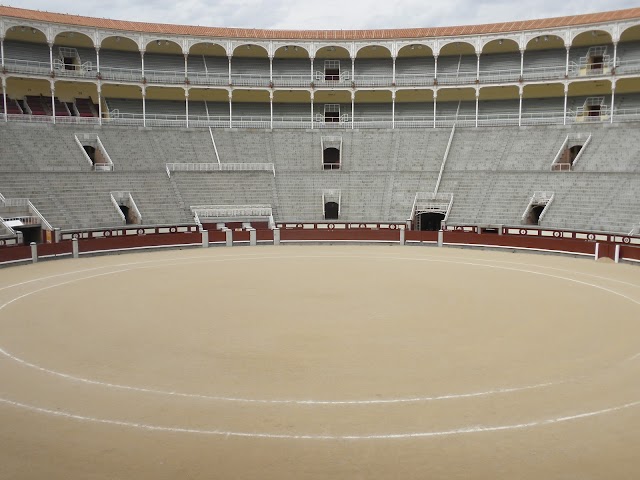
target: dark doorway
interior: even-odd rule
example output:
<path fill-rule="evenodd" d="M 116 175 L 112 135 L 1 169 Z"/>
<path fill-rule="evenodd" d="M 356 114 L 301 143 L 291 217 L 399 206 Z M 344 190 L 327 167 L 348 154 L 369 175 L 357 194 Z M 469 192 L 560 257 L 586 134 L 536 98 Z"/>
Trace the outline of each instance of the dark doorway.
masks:
<path fill-rule="evenodd" d="M 337 220 L 339 217 L 339 207 L 338 203 L 329 201 L 331 202 L 326 202 L 324 207 L 325 211 L 325 219 L 328 220 Z"/>
<path fill-rule="evenodd" d="M 601 105 L 589 105 L 591 106 L 587 106 L 587 115 L 590 117 L 599 117 L 600 115 L 601 109 Z"/>
<path fill-rule="evenodd" d="M 338 111 L 325 111 L 325 113 L 324 118 L 326 123 L 338 123 L 340 119 L 340 112 Z"/>
<path fill-rule="evenodd" d="M 573 163 L 577 157 L 582 148 L 582 145 L 575 145 L 569 148 L 569 163 L 573 164 Z"/>
<path fill-rule="evenodd" d="M 545 205 L 533 205 L 530 209 L 526 218 L 526 223 L 532 225 L 538 225 L 540 217 L 545 208 Z"/>
<path fill-rule="evenodd" d="M 599 71 L 603 69 L 604 63 L 604 57 L 601 55 L 591 56 L 590 69 L 592 71 Z"/>
<path fill-rule="evenodd" d="M 75 59 L 74 57 L 64 57 L 64 66 L 65 70 L 76 70 Z"/>
<path fill-rule="evenodd" d="M 95 157 L 96 155 L 96 151 L 95 147 L 86 145 L 82 145 L 85 151 L 94 165 L 95 165 L 96 161 Z"/>
<path fill-rule="evenodd" d="M 133 218 L 131 218 L 131 211 L 128 206 L 124 205 L 119 205 L 119 207 L 121 211 L 125 218 L 126 224 L 134 224 L 135 222 Z"/>
<path fill-rule="evenodd" d="M 17 227 L 19 228 L 14 227 L 14 230 L 22 233 L 23 237 L 23 245 L 30 245 L 31 242 L 38 244 L 42 243 L 42 230 L 40 226 L 32 226 L 30 227 Z"/>
<path fill-rule="evenodd" d="M 439 231 L 441 227 L 441 222 L 445 219 L 445 215 L 442 213 L 427 212 L 419 214 L 419 231 Z"/>
<path fill-rule="evenodd" d="M 325 170 L 336 169 L 340 169 L 340 150 L 334 147 L 330 147 L 323 150 L 323 165 Z"/>

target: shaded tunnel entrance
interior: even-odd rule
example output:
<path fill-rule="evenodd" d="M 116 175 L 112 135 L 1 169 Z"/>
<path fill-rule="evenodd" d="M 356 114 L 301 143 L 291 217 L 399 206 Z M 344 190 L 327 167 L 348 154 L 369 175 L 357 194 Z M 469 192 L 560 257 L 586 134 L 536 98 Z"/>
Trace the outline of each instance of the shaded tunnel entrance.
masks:
<path fill-rule="evenodd" d="M 337 220 L 339 217 L 339 207 L 338 203 L 334 202 L 326 202 L 324 207 L 325 213 L 325 219 L 328 220 Z"/>
<path fill-rule="evenodd" d="M 89 157 L 93 165 L 95 165 L 96 161 L 96 151 L 95 147 L 87 145 L 83 145 L 83 148 Z"/>
<path fill-rule="evenodd" d="M 431 212 L 425 212 L 417 215 L 417 230 L 424 231 L 439 231 L 441 227 L 441 223 L 445 218 L 445 214 L 441 213 Z"/>
<path fill-rule="evenodd" d="M 328 147 L 323 150 L 323 165 L 325 170 L 334 169 L 340 169 L 340 149 L 333 147 Z"/>

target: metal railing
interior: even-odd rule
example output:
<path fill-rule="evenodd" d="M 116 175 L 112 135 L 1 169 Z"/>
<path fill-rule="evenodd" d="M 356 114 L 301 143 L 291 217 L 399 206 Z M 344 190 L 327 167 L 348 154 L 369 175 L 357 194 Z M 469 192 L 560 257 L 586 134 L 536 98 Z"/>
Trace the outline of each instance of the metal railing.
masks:
<path fill-rule="evenodd" d="M 230 171 L 266 171 L 271 172 L 275 177 L 275 167 L 273 163 L 166 163 L 166 170 L 168 177 L 171 177 L 171 172 L 207 172 Z"/>
<path fill-rule="evenodd" d="M 184 70 L 179 71 L 169 70 L 146 70 L 145 68 L 144 77 L 148 83 L 173 84 L 182 84 L 186 83 L 187 79 Z"/>
<path fill-rule="evenodd" d="M 397 86 L 429 86 L 433 85 L 435 79 L 433 73 L 429 73 L 425 74 L 396 74 L 395 82 Z"/>
<path fill-rule="evenodd" d="M 236 74 L 232 73 L 231 79 L 231 83 L 236 86 L 270 86 L 270 79 L 269 75 L 243 74 Z"/>
<path fill-rule="evenodd" d="M 50 75 L 51 71 L 51 64 L 48 62 L 44 62 L 28 60 L 5 58 L 5 68 L 8 73 L 21 73 L 39 75 Z"/>
<path fill-rule="evenodd" d="M 476 83 L 476 71 L 465 71 L 461 72 L 438 72 L 437 76 L 437 80 L 438 84 L 472 84 Z"/>
<path fill-rule="evenodd" d="M 565 77 L 566 69 L 566 65 L 547 66 L 539 67 L 528 67 L 525 65 L 523 72 L 523 80 L 536 81 L 541 80 L 558 79 L 562 79 Z"/>
<path fill-rule="evenodd" d="M 272 76 L 273 84 L 276 86 L 307 87 L 313 82 L 309 74 L 275 74 Z"/>
<path fill-rule="evenodd" d="M 228 72 L 225 73 L 219 72 L 214 73 L 210 72 L 188 72 L 188 80 L 190 84 L 197 85 L 204 85 L 225 86 L 229 86 L 229 79 Z"/>
<path fill-rule="evenodd" d="M 492 83 L 511 82 L 515 82 L 519 81 L 521 73 L 519 68 L 517 69 L 509 69 L 487 70 L 480 70 L 479 83 Z"/>
<path fill-rule="evenodd" d="M 357 86 L 387 86 L 392 85 L 393 81 L 393 75 L 361 74 L 354 74 L 354 84 Z"/>
<path fill-rule="evenodd" d="M 101 66 L 99 72 L 99 76 L 104 80 L 117 80 L 135 82 L 140 82 L 142 79 L 142 70 L 137 68 L 129 68 L 115 67 Z"/>

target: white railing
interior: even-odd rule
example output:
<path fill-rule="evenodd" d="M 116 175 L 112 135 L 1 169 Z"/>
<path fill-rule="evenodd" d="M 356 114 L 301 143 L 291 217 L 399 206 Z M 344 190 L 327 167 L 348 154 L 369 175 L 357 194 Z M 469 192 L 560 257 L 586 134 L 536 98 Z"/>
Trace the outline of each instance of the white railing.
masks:
<path fill-rule="evenodd" d="M 202 205 L 190 206 L 190 210 L 194 213 L 194 217 L 200 221 L 204 218 L 211 218 L 215 219 L 228 218 L 235 218 L 239 219 L 243 218 L 272 217 L 273 212 L 271 205 L 264 204 L 262 205 Z"/>
<path fill-rule="evenodd" d="M 508 69 L 486 70 L 480 70 L 479 82 L 482 83 L 516 82 L 519 81 L 521 72 L 519 68 L 517 69 Z"/>
<path fill-rule="evenodd" d="M 387 75 L 363 74 L 354 74 L 354 82 L 356 86 L 387 86 L 393 84 L 393 76 L 389 74 Z"/>
<path fill-rule="evenodd" d="M 455 133 L 455 124 L 452 128 L 451 132 L 446 149 L 444 154 L 436 184 L 434 190 L 433 194 L 435 197 L 438 193 L 438 191 L 441 181 L 445 167 L 453 140 Z"/>
<path fill-rule="evenodd" d="M 146 70 L 145 68 L 144 76 L 148 83 L 154 83 L 177 84 L 184 84 L 187 79 L 184 70 L 179 71 L 171 70 Z"/>
<path fill-rule="evenodd" d="M 15 73 L 38 74 L 49 75 L 51 72 L 51 64 L 48 62 L 44 62 L 28 60 L 5 58 L 5 69 L 10 73 Z"/>
<path fill-rule="evenodd" d="M 316 71 L 314 75 L 314 84 L 319 85 L 346 85 L 351 83 L 351 73 L 348 71 L 344 71 L 337 75 L 327 75 L 322 71 Z"/>
<path fill-rule="evenodd" d="M 451 209 L 453 201 L 453 193 L 448 193 L 417 192 L 415 196 L 409 220 L 414 220 L 416 213 L 427 212 L 439 212 L 444 213 L 445 217 L 444 219 L 446 222 Z"/>
<path fill-rule="evenodd" d="M 276 74 L 272 76 L 274 86 L 308 87 L 312 81 L 309 74 Z"/>
<path fill-rule="evenodd" d="M 540 80 L 557 79 L 561 79 L 565 77 L 566 69 L 566 65 L 559 65 L 561 64 L 553 66 L 529 67 L 525 65 L 523 73 L 523 80 L 535 81 Z"/>
<path fill-rule="evenodd" d="M 42 227 L 46 230 L 53 231 L 53 227 L 51 225 L 38 210 L 32 203 L 31 201 L 28 201 L 28 205 L 27 205 L 30 212 L 34 216 L 38 217 L 40 220 Z"/>
<path fill-rule="evenodd" d="M 231 83 L 236 86 L 270 86 L 270 78 L 268 74 L 264 75 L 246 74 L 238 74 L 232 73 L 231 78 Z"/>
<path fill-rule="evenodd" d="M 476 82 L 476 71 L 467 71 L 465 72 L 438 72 L 437 79 L 438 84 L 472 84 Z"/>
<path fill-rule="evenodd" d="M 0 221 L 7 223 L 8 222 L 19 222 L 23 225 L 41 225 L 41 220 L 38 216 L 17 215 L 19 216 L 6 217 L 0 218 Z M 9 226 L 5 225 L 7 227 Z"/>
<path fill-rule="evenodd" d="M 99 76 L 104 80 L 122 80 L 127 81 L 138 82 L 142 80 L 142 70 L 137 68 L 130 68 L 114 67 L 100 66 Z"/>
<path fill-rule="evenodd" d="M 113 205 L 118 215 L 125 224 L 126 224 L 126 218 L 120 207 L 120 205 L 113 194 L 117 192 L 111 192 L 110 198 Z M 125 192 L 120 192 L 123 193 Z"/>
<path fill-rule="evenodd" d="M 580 150 L 576 156 L 572 163 L 572 166 L 575 166 L 578 161 L 581 157 L 588 146 L 593 136 L 589 133 L 587 138 L 583 144 Z"/>
<path fill-rule="evenodd" d="M 435 79 L 433 73 L 428 73 L 424 74 L 396 74 L 396 86 L 428 86 L 433 85 Z"/>
<path fill-rule="evenodd" d="M 212 72 L 188 72 L 188 79 L 189 83 L 196 85 L 204 85 L 227 86 L 229 83 L 229 79 L 228 72 L 224 73 Z"/>
<path fill-rule="evenodd" d="M 212 172 L 235 171 L 266 171 L 271 172 L 275 177 L 275 167 L 273 163 L 166 163 L 166 171 L 169 178 L 172 172 Z"/>
<path fill-rule="evenodd" d="M 112 160 L 106 149 L 100 139 L 96 134 L 96 142 L 99 149 L 104 158 L 108 162 L 101 163 L 97 163 L 93 166 L 97 169 L 99 165 L 102 168 L 106 167 L 110 167 L 110 170 L 113 170 L 114 165 Z"/>
<path fill-rule="evenodd" d="M 635 59 L 631 60 L 626 60 L 618 61 L 614 71 L 617 75 L 633 73 L 636 73 L 640 71 L 640 59 Z"/>

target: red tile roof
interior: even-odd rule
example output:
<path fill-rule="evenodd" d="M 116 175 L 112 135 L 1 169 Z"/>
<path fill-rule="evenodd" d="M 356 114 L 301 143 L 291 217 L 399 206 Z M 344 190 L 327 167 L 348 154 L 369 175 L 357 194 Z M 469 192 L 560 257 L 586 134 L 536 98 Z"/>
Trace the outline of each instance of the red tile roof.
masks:
<path fill-rule="evenodd" d="M 640 8 L 633 8 L 622 10 L 590 14 L 513 22 L 478 25 L 425 28 L 384 29 L 376 30 L 276 30 L 191 26 L 125 21 L 46 12 L 5 6 L 0 6 L 0 16 L 62 24 L 115 30 L 178 35 L 271 40 L 271 39 L 340 40 L 356 40 L 416 38 L 514 32 L 526 30 L 583 25 L 630 19 L 640 19 Z"/>

